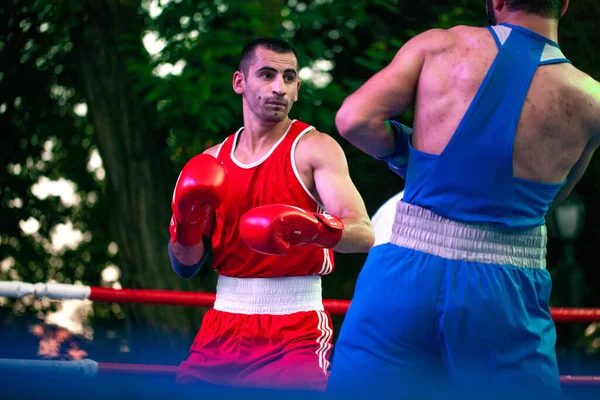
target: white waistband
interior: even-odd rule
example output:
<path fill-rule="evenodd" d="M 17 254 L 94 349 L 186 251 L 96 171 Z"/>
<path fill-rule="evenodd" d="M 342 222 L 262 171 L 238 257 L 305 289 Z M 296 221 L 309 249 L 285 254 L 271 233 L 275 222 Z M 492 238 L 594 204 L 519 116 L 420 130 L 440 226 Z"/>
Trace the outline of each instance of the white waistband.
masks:
<path fill-rule="evenodd" d="M 547 238 L 545 225 L 517 231 L 500 231 L 497 227 L 487 224 L 468 224 L 451 220 L 436 214 L 429 210 L 400 201 L 397 205 L 390 243 L 449 259 L 492 264 L 509 265 L 526 268 L 541 269 L 546 269 L 546 250 Z"/>
<path fill-rule="evenodd" d="M 216 298 L 214 309 L 221 311 L 240 314 L 260 314 L 283 315 L 306 311 L 323 310 L 321 280 L 321 276 L 306 276 L 271 278 L 237 278 L 218 275 Z"/>

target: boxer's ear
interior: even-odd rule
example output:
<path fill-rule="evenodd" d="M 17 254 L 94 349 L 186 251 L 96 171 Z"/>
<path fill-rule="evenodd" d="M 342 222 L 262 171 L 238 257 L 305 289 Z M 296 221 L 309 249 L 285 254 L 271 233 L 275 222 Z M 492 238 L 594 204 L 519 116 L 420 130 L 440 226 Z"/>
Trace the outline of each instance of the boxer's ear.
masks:
<path fill-rule="evenodd" d="M 493 0 L 494 10 L 501 12 L 506 6 L 506 0 Z"/>
<path fill-rule="evenodd" d="M 569 5 L 569 0 L 563 0 L 563 4 L 560 16 L 564 16 L 566 12 Z"/>

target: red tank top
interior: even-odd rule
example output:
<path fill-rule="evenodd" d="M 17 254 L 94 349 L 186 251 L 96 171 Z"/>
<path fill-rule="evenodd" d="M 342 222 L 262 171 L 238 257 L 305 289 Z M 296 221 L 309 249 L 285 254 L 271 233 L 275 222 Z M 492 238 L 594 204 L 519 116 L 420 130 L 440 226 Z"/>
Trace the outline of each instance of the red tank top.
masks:
<path fill-rule="evenodd" d="M 263 158 L 251 164 L 243 164 L 235 158 L 234 153 L 242 128 L 224 140 L 217 153 L 217 159 L 225 166 L 228 176 L 228 191 L 224 202 L 217 210 L 212 240 L 213 254 L 212 267 L 221 275 L 244 278 L 319 275 L 327 275 L 334 270 L 333 251 L 313 245 L 301 246 L 292 246 L 285 256 L 270 256 L 255 252 L 247 246 L 239 236 L 238 223 L 243 214 L 251 208 L 272 204 L 286 204 L 296 206 L 314 212 L 325 212 L 324 207 L 315 199 L 302 182 L 295 164 L 294 153 L 297 143 L 303 135 L 315 128 L 305 123 L 294 120 L 284 135 Z"/>

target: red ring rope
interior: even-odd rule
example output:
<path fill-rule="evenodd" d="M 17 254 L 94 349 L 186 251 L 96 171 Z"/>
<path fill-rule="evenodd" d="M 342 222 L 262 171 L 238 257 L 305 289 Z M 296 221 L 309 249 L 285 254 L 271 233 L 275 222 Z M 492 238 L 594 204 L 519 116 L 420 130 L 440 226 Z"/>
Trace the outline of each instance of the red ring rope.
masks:
<path fill-rule="evenodd" d="M 144 289 L 140 290 L 130 289 L 119 289 L 67 284 L 45 283 L 40 282 L 35 284 L 17 281 L 0 281 L 0 296 L 15 298 L 32 295 L 39 297 L 48 297 L 54 299 L 89 299 L 94 301 L 115 302 L 154 304 L 205 307 L 212 307 L 216 298 L 214 293 L 185 292 L 175 291 Z M 584 308 L 551 308 L 551 315 L 555 322 L 591 322 L 600 321 L 600 309 Z M 345 315 L 350 304 L 350 300 L 323 299 L 324 308 L 332 315 L 340 316 Z"/>
<path fill-rule="evenodd" d="M 141 290 L 127 289 L 116 289 L 91 286 L 91 293 L 89 299 L 93 301 L 133 303 L 156 304 L 185 306 L 208 307 L 212 307 L 215 300 L 215 293 L 185 292 L 145 289 Z M 555 322 L 589 322 L 600 321 L 600 309 L 584 308 L 553 308 L 550 313 Z M 350 304 L 350 300 L 324 299 L 323 302 L 324 307 L 331 315 L 340 316 L 345 315 Z"/>
<path fill-rule="evenodd" d="M 98 373 L 114 373 L 116 372 L 125 374 L 146 375 L 175 375 L 179 366 L 165 365 L 139 364 L 126 364 L 106 362 L 98 362 Z"/>
<path fill-rule="evenodd" d="M 181 292 L 175 291 L 145 289 L 141 290 L 127 289 L 118 289 L 66 284 L 44 283 L 31 283 L 16 281 L 0 281 L 0 295 L 15 298 L 31 295 L 56 299 L 88 299 L 94 301 L 188 306 L 201 307 L 212 307 L 215 301 L 216 293 Z M 61 366 L 68 370 L 79 369 L 88 374 L 94 367 L 97 372 L 112 373 L 159 375 L 172 376 L 178 371 L 176 366 L 133 364 L 103 363 L 87 360 L 86 363 L 73 362 Z M 600 309 L 584 308 L 551 308 L 551 315 L 555 322 L 588 322 L 600 321 Z M 600 376 L 561 376 L 561 385 L 567 385 L 600 386 Z M 341 316 L 345 315 L 350 304 L 350 300 L 324 299 L 323 304 L 325 309 L 333 315 Z M 16 360 L 0 360 L 0 368 L 22 368 L 28 365 L 37 368 L 43 365 L 38 361 Z"/>

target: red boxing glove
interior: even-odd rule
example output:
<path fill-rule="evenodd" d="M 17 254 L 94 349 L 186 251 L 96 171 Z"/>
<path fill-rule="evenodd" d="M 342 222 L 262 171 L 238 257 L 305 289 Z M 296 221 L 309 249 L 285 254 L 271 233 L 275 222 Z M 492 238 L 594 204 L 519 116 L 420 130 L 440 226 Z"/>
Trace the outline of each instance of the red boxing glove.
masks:
<path fill-rule="evenodd" d="M 185 246 L 194 246 L 202 241 L 202 235 L 210 236 L 210 232 L 205 232 L 205 222 L 210 217 L 212 210 L 218 208 L 222 203 L 226 195 L 227 187 L 227 176 L 225 168 L 214 156 L 206 154 L 200 154 L 188 161 L 182 170 L 176 184 L 172 201 L 172 208 L 173 214 L 170 225 L 171 241 L 176 241 Z"/>
<path fill-rule="evenodd" d="M 297 207 L 281 204 L 275 204 L 253 208 L 245 213 L 240 220 L 239 232 L 246 245 L 260 253 L 271 255 L 285 255 L 290 246 L 312 244 L 326 248 L 332 248 L 338 243 L 342 236 L 344 224 L 338 217 L 328 214 L 313 213 Z"/>

